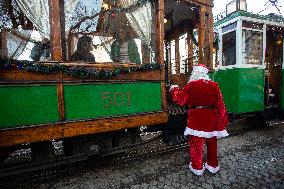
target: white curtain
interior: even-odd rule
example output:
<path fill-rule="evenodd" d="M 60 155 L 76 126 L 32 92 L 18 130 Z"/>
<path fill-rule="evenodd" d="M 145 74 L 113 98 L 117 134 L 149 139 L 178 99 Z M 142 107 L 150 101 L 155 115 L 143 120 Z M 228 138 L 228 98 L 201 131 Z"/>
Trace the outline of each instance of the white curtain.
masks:
<path fill-rule="evenodd" d="M 21 30 L 15 29 L 17 30 L 13 30 L 13 32 L 7 32 L 7 43 L 8 57 L 12 59 L 18 59 L 18 58 L 22 53 L 27 44 L 28 41 L 25 39 L 29 39 L 31 34 L 32 30 Z"/>
<path fill-rule="evenodd" d="M 41 34 L 44 37 L 48 39 L 49 39 L 50 28 L 49 25 L 49 11 L 48 0 L 16 0 L 16 1 L 20 8 Z"/>
<path fill-rule="evenodd" d="M 48 0 L 15 0 L 21 9 L 27 17 L 34 25 L 43 37 L 50 39 L 49 9 Z M 66 26 L 65 30 L 68 31 L 72 25 L 74 25 L 84 16 L 90 16 L 100 11 L 101 7 L 102 0 L 95 0 L 97 1 L 91 0 L 64 0 L 65 12 L 65 16 Z M 90 23 L 86 21 L 81 24 L 80 30 L 86 29 Z M 96 28 L 97 21 L 98 17 L 92 21 L 92 29 Z"/>
<path fill-rule="evenodd" d="M 136 33 L 142 41 L 142 43 L 150 47 L 151 39 L 152 19 L 152 11 L 151 4 L 152 3 L 148 2 L 144 5 L 143 5 L 137 9 L 129 13 L 126 13 L 127 20 L 129 21 L 132 27 Z M 121 0 L 120 3 L 122 7 L 126 8 L 138 2 L 136 1 L 138 0 Z"/>

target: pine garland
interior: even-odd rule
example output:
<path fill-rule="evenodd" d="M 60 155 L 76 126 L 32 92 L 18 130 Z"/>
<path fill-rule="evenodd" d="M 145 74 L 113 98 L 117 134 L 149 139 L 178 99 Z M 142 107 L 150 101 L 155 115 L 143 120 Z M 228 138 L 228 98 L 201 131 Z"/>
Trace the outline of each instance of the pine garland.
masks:
<path fill-rule="evenodd" d="M 143 65 L 126 68 L 124 67 L 118 67 L 113 70 L 105 70 L 101 68 L 100 69 L 92 68 L 88 68 L 81 66 L 77 67 L 77 66 L 70 67 L 65 65 L 57 64 L 48 65 L 44 64 L 36 63 L 32 61 L 28 61 L 24 60 L 24 61 L 1 58 L 0 59 L 0 70 L 11 69 L 16 68 L 19 70 L 32 72 L 47 75 L 61 72 L 65 74 L 63 75 L 70 76 L 76 78 L 80 78 L 84 79 L 88 78 L 107 79 L 109 79 L 120 74 L 124 74 L 132 72 L 144 71 L 157 70 L 161 70 L 161 65 L 156 63 L 143 64 Z"/>

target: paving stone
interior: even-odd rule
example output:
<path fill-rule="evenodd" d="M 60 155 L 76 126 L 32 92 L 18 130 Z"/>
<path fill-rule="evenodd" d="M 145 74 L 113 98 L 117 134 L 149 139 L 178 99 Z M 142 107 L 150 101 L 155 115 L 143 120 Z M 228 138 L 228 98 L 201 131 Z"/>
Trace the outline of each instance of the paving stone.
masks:
<path fill-rule="evenodd" d="M 180 184 L 175 182 L 173 182 L 172 185 L 173 187 L 178 188 L 180 187 Z"/>
<path fill-rule="evenodd" d="M 187 148 L 158 156 L 148 157 L 144 159 L 131 161 L 116 165 L 103 167 L 89 172 L 86 171 L 78 176 L 70 178 L 67 177 L 51 183 L 46 183 L 31 185 L 25 188 L 35 189 L 40 188 L 73 188 L 83 189 L 94 188 L 98 189 L 105 188 L 114 189 L 123 188 L 142 189 L 146 188 L 153 189 L 160 188 L 165 189 L 182 188 L 205 189 L 226 188 L 230 189 L 249 188 L 256 189 L 261 188 L 284 188 L 284 150 L 283 146 L 284 138 L 284 125 L 278 125 L 261 130 L 257 130 L 242 134 L 238 136 L 234 136 L 221 139 L 218 142 L 219 160 L 221 168 L 219 172 L 214 175 L 205 170 L 204 176 L 197 176 L 190 172 L 188 168 L 189 155 Z"/>

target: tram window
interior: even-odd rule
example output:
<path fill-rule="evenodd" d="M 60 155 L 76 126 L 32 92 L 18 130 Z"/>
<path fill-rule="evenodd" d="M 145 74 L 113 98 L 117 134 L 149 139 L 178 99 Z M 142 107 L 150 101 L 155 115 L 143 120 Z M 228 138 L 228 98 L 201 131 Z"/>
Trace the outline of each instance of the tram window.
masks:
<path fill-rule="evenodd" d="M 255 29 L 262 30 L 263 30 L 263 24 L 261 24 L 253 22 L 243 21 L 242 23 L 242 27 L 247 28 Z"/>
<path fill-rule="evenodd" d="M 11 59 L 20 60 L 30 60 L 28 61 L 37 60 L 35 61 L 50 59 L 50 46 L 49 41 L 45 39 L 50 36 L 46 33 L 43 35 L 46 37 L 41 37 L 40 33 L 34 30 L 34 25 L 26 15 L 19 5 L 15 0 L 8 1 L 0 1 L 0 20 L 1 18 L 0 26 L 1 30 L 0 31 L 0 56 Z M 41 18 L 41 21 L 44 22 L 44 18 Z M 44 27 L 41 27 L 42 31 L 44 31 Z M 30 7 L 30 6 L 26 8 L 27 11 Z M 20 5 L 24 4 L 22 1 Z M 40 9 L 42 7 L 36 7 Z M 36 18 L 35 21 L 39 21 Z M 36 13 L 34 16 L 37 17 Z"/>
<path fill-rule="evenodd" d="M 235 23 L 232 23 L 226 26 L 222 27 L 222 33 L 224 33 L 228 31 L 236 29 L 237 25 L 237 22 L 233 22 Z"/>
<path fill-rule="evenodd" d="M 120 63 L 131 63 L 135 64 L 148 63 L 155 63 L 156 59 L 155 54 L 156 47 L 155 24 L 155 6 L 148 1 L 140 2 L 141 1 L 115 0 L 111 1 L 95 0 L 64 0 L 65 28 L 62 28 L 66 38 L 62 40 L 63 46 L 62 51 L 66 56 L 66 60 L 79 61 L 85 61 L 95 63 L 113 62 Z M 1 41 L 7 42 L 7 44 L 2 44 L 1 55 L 15 59 L 19 58 L 40 61 L 50 60 L 50 34 L 49 1 L 39 0 L 40 1 L 18 0 L 12 0 L 7 3 L 0 1 L 0 13 L 4 21 L 0 23 L 1 33 Z M 40 37 L 34 38 L 33 29 Z M 25 53 L 25 57 L 20 55 Z"/>
<path fill-rule="evenodd" d="M 244 63 L 247 64 L 252 64 L 261 65 L 262 63 L 263 45 L 263 36 L 262 32 L 247 30 L 243 30 L 242 34 L 243 38 L 243 55 Z"/>
<path fill-rule="evenodd" d="M 176 62 L 175 53 L 176 55 L 175 50 L 175 40 L 172 40 L 170 43 L 170 54 L 171 66 L 171 70 L 172 74 L 176 74 Z"/>
<path fill-rule="evenodd" d="M 223 66 L 235 65 L 236 63 L 236 31 L 232 31 L 232 32 L 225 34 L 222 37 L 222 54 Z"/>
<path fill-rule="evenodd" d="M 187 38 L 187 34 L 185 34 L 179 37 L 179 47 L 180 63 L 180 73 L 184 74 L 188 72 L 188 65 L 187 67 L 188 63 L 188 51 Z"/>
<path fill-rule="evenodd" d="M 65 25 L 69 27 L 68 34 L 66 41 L 72 41 L 68 45 L 69 51 L 68 56 L 72 61 L 72 55 L 76 49 L 76 44 L 82 36 L 87 35 L 92 38 L 93 46 L 92 50 L 88 50 L 95 56 L 95 63 L 103 63 L 107 62 L 114 63 L 130 63 L 134 64 L 151 63 L 155 63 L 155 24 L 154 13 L 155 13 L 153 5 L 148 1 L 141 3 L 140 1 L 116 0 L 112 1 L 92 0 L 79 0 L 76 6 L 72 7 L 70 15 Z"/>

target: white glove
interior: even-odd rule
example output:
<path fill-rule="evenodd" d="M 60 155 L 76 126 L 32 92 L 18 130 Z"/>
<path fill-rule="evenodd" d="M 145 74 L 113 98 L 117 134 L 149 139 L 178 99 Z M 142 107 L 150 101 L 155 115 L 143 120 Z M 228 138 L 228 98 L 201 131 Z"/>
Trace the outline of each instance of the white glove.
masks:
<path fill-rule="evenodd" d="M 178 88 L 178 85 L 171 85 L 169 91 L 169 92 L 175 88 Z"/>

